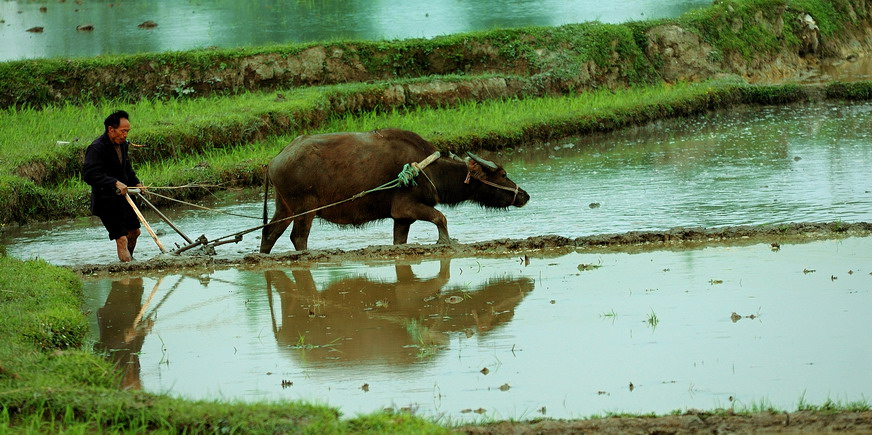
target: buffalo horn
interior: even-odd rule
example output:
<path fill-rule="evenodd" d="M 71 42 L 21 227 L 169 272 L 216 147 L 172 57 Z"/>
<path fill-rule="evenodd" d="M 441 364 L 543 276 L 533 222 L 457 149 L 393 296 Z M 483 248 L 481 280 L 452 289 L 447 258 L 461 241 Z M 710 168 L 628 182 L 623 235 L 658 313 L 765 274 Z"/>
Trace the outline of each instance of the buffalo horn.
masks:
<path fill-rule="evenodd" d="M 467 152 L 467 155 L 481 165 L 486 167 L 491 170 L 495 170 L 499 168 L 495 163 L 480 157 L 475 154 L 471 152 Z"/>

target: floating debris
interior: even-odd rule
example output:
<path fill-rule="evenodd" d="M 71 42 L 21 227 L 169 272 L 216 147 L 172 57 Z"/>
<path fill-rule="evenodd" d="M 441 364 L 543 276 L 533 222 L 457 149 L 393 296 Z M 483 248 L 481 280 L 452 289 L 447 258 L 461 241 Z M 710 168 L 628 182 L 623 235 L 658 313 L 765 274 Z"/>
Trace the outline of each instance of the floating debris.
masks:
<path fill-rule="evenodd" d="M 742 318 L 755 319 L 759 316 L 755 314 L 753 314 L 745 316 L 740 315 L 733 311 L 730 317 L 732 322 L 735 323 Z"/>
<path fill-rule="evenodd" d="M 281 387 L 284 389 L 293 386 L 293 381 L 283 380 L 281 382 Z"/>
<path fill-rule="evenodd" d="M 632 392 L 635 388 L 633 383 L 631 381 L 629 384 L 629 391 Z"/>
<path fill-rule="evenodd" d="M 770 246 L 773 251 L 777 251 L 780 250 L 781 247 L 779 243 L 775 242 L 774 242 L 770 244 Z"/>
<path fill-rule="evenodd" d="M 480 370 L 480 372 L 484 375 L 490 374 L 489 373 L 489 369 L 486 367 Z"/>
<path fill-rule="evenodd" d="M 483 414 L 487 412 L 484 408 L 479 408 L 475 410 L 469 409 L 471 408 L 467 408 L 460 411 L 462 413 L 469 413 L 473 412 L 479 414 Z"/>
<path fill-rule="evenodd" d="M 723 282 L 723 280 L 716 279 L 712 279 L 709 281 L 710 285 L 715 285 L 724 283 Z"/>
<path fill-rule="evenodd" d="M 507 391 L 511 388 L 509 384 L 507 382 L 499 387 L 500 391 Z"/>
<path fill-rule="evenodd" d="M 79 31 L 92 31 L 94 30 L 94 26 L 90 24 L 83 24 L 85 25 L 80 25 L 76 27 L 76 30 Z"/>
<path fill-rule="evenodd" d="M 579 271 L 586 271 L 596 269 L 602 267 L 601 265 L 593 264 L 579 264 L 577 267 Z"/>
<path fill-rule="evenodd" d="M 361 390 L 365 391 L 363 392 L 367 392 L 369 391 L 369 387 L 368 383 L 365 383 L 361 386 Z"/>
<path fill-rule="evenodd" d="M 27 32 L 36 33 L 42 33 L 44 29 L 44 27 L 38 26 L 34 26 L 36 27 L 32 27 L 26 30 Z"/>
<path fill-rule="evenodd" d="M 453 304 L 457 304 L 464 301 L 465 300 L 461 297 L 456 295 L 452 295 L 444 300 L 446 303 Z"/>
<path fill-rule="evenodd" d="M 147 20 L 137 26 L 138 28 L 145 29 L 150 29 L 156 27 L 159 25 L 155 22 L 150 20 Z"/>
<path fill-rule="evenodd" d="M 813 273 L 817 271 L 813 269 L 812 269 L 804 268 L 803 271 L 804 274 Z"/>
<path fill-rule="evenodd" d="M 601 204 L 597 202 L 593 202 L 589 204 L 589 208 L 594 209 L 594 208 L 598 208 L 602 205 Z"/>

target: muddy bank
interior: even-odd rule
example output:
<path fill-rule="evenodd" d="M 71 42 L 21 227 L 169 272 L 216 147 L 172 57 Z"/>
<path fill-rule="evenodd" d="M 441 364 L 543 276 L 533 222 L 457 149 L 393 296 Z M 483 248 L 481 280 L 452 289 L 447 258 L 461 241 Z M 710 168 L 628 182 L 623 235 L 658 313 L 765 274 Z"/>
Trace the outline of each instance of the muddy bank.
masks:
<path fill-rule="evenodd" d="M 470 434 L 492 434 L 490 435 L 541 433 L 559 434 L 580 433 L 637 434 L 685 434 L 708 433 L 824 433 L 829 432 L 852 433 L 869 433 L 872 429 L 872 411 L 839 413 L 804 411 L 789 413 L 778 413 L 770 412 L 740 415 L 729 412 L 718 414 L 695 412 L 679 415 L 656 417 L 623 417 L 566 421 L 544 420 L 530 423 L 505 421 L 481 426 L 465 426 L 458 428 L 459 432 Z"/>
<path fill-rule="evenodd" d="M 776 225 L 736 226 L 713 228 L 676 228 L 660 232 L 632 232 L 571 238 L 555 235 L 544 235 L 522 239 L 502 239 L 468 244 L 434 245 L 415 244 L 374 246 L 346 251 L 341 249 L 297 251 L 269 254 L 254 253 L 240 257 L 197 255 L 164 255 L 148 260 L 129 263 L 89 264 L 68 267 L 83 276 L 96 277 L 110 275 L 133 275 L 147 273 L 213 269 L 274 267 L 282 264 L 405 258 L 438 257 L 477 257 L 519 255 L 522 262 L 524 255 L 532 253 L 558 255 L 569 251 L 603 249 L 628 252 L 681 249 L 717 245 L 742 245 L 768 243 L 778 250 L 780 243 L 799 243 L 819 239 L 828 239 L 872 235 L 872 223 L 866 222 L 851 223 L 830 222 L 826 223 L 796 223 Z"/>

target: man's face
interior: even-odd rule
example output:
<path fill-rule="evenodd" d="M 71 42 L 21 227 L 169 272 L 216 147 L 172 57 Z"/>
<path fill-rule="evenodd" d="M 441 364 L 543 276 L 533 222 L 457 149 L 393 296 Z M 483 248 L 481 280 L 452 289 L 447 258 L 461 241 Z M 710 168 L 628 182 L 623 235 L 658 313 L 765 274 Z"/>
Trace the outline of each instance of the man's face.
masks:
<path fill-rule="evenodd" d="M 111 141 L 115 144 L 120 144 L 125 141 L 130 130 L 130 124 L 128 119 L 122 118 L 119 123 L 119 125 L 117 128 L 110 126 L 108 128 L 108 136 Z"/>

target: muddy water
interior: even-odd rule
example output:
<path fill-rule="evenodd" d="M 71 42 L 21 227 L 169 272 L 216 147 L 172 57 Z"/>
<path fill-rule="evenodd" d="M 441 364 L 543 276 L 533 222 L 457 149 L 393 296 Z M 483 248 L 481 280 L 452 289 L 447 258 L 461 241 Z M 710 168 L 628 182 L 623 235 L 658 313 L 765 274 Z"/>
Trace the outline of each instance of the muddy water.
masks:
<path fill-rule="evenodd" d="M 225 270 L 199 275 L 175 275 L 88 281 L 86 307 L 93 320 L 96 349 L 113 349 L 126 370 L 125 385 L 196 399 L 254 400 L 299 399 L 336 406 L 347 416 L 393 408 L 454 422 L 487 419 L 573 418 L 613 412 L 668 412 L 676 409 L 769 406 L 794 410 L 799 403 L 866 400 L 872 387 L 872 344 L 867 334 L 872 305 L 872 237 L 785 244 L 775 251 L 766 243 L 661 251 L 584 251 L 551 256 L 496 258 L 424 259 L 417 263 L 395 262 L 293 265 L 273 270 Z"/>
<path fill-rule="evenodd" d="M 773 224 L 791 222 L 872 221 L 872 113 L 872 103 L 840 105 L 818 104 L 805 106 L 741 108 L 682 120 L 666 121 L 617 133 L 527 147 L 489 156 L 505 164 L 510 176 L 532 195 L 526 207 L 502 212 L 488 212 L 472 205 L 442 209 L 447 217 L 452 238 L 465 242 L 555 234 L 570 237 L 641 230 L 663 230 L 680 226 L 711 226 Z M 11 255 L 22 258 L 39 257 L 56 264 L 106 263 L 115 261 L 114 244 L 108 240 L 98 220 L 91 218 L 6 229 L 2 239 Z M 246 218 L 193 209 L 164 210 L 192 239 L 204 233 L 210 240 L 259 225 L 263 204 L 256 192 L 220 201 L 203 201 L 199 204 L 251 217 Z M 382 221 L 359 229 L 341 229 L 328 224 L 314 225 L 308 244 L 313 249 L 335 248 L 350 249 L 391 243 L 391 223 Z M 236 256 L 258 251 L 259 232 L 249 234 L 238 244 L 217 247 L 220 255 Z M 412 226 L 410 242 L 433 243 L 437 237 L 434 225 L 421 221 Z M 145 212 L 167 247 L 185 242 L 152 213 Z M 159 254 L 155 245 L 144 232 L 135 256 L 146 260 Z M 287 232 L 278 242 L 273 252 L 293 250 Z"/>

